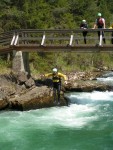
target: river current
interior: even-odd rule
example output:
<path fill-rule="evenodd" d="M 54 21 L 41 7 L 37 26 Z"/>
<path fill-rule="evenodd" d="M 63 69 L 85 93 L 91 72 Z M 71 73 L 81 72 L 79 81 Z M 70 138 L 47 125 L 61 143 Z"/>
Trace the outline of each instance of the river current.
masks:
<path fill-rule="evenodd" d="M 70 106 L 46 108 L 40 109 L 21 112 L 17 111 L 11 111 L 3 112 L 5 111 L 0 112 L 0 150 L 113 150 L 113 92 L 107 92 L 109 91 L 104 92 L 92 91 L 94 92 L 73 93 L 69 93 L 67 96 L 70 98 L 71 102 Z M 101 82 L 106 82 L 110 85 L 113 81 L 113 74 L 108 77 L 105 77 L 97 79 Z"/>

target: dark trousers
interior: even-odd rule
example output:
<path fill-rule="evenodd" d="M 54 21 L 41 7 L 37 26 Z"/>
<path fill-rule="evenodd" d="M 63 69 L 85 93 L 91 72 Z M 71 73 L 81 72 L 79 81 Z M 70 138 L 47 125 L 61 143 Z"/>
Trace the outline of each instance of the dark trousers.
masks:
<path fill-rule="evenodd" d="M 85 45 L 86 43 L 86 39 L 87 31 L 84 31 L 83 34 L 84 40 Z"/>
<path fill-rule="evenodd" d="M 59 103 L 60 101 L 60 95 L 61 87 L 61 83 L 59 82 L 54 82 L 53 85 L 53 90 L 54 102 L 58 101 Z"/>
<path fill-rule="evenodd" d="M 104 31 L 102 31 L 102 35 L 103 40 L 104 44 L 106 43 L 104 35 Z M 101 31 L 98 31 L 98 37 L 100 40 L 100 33 Z M 99 28 L 98 27 L 98 29 L 99 29 Z"/>

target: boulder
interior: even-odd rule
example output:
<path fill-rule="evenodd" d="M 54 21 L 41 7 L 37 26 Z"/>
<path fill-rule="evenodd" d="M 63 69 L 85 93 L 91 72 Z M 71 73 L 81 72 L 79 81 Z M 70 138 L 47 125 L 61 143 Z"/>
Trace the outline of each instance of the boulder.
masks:
<path fill-rule="evenodd" d="M 28 80 L 28 76 L 26 72 L 19 72 L 18 74 L 14 74 L 16 77 L 18 84 L 22 85 L 23 84 Z"/>
<path fill-rule="evenodd" d="M 26 73 L 25 75 L 24 72 L 22 75 L 14 76 L 13 74 L 7 75 L 1 75 L 0 78 L 0 86 L 1 84 L 0 91 L 0 109 L 3 109 L 8 108 L 12 110 L 28 110 L 54 106 L 57 104 L 54 104 L 53 99 L 53 92 L 51 86 L 52 88 L 52 80 L 50 79 L 42 80 L 40 79 L 36 80 L 31 77 L 28 77 Z M 112 90 L 112 85 L 110 88 L 110 86 L 103 83 L 98 82 L 96 79 L 98 77 L 103 73 L 98 72 L 94 73 L 88 72 L 89 73 L 83 72 L 73 72 L 75 73 L 70 73 L 67 75 L 69 80 L 67 85 L 62 85 L 61 103 L 60 106 L 64 106 L 68 105 L 68 100 L 63 96 L 64 92 L 91 92 L 95 90 L 100 91 Z"/>
<path fill-rule="evenodd" d="M 4 92 L 5 91 L 2 91 L 1 87 L 0 89 L 0 110 L 2 110 L 8 106 L 8 103 L 7 98 Z"/>
<path fill-rule="evenodd" d="M 9 99 L 10 107 L 10 109 L 21 110 L 26 110 L 35 109 L 47 107 L 51 107 L 54 106 L 53 97 L 53 93 L 51 89 L 46 86 L 42 86 L 40 87 L 35 87 L 32 89 L 31 89 L 25 93 L 21 95 L 17 95 L 13 98 Z M 66 101 L 62 98 L 64 97 L 62 95 L 61 105 L 67 105 Z"/>
<path fill-rule="evenodd" d="M 112 90 L 113 87 L 105 84 L 103 83 L 102 83 L 95 81 L 71 81 L 73 82 L 69 82 L 65 87 L 65 91 L 76 92 L 85 92 L 100 91 L 104 91 L 108 90 L 108 91 Z"/>
<path fill-rule="evenodd" d="M 9 104 L 6 99 L 0 99 L 0 110 L 2 110 L 8 107 Z"/>
<path fill-rule="evenodd" d="M 31 78 L 29 78 L 25 83 L 26 88 L 31 88 L 29 87 L 35 86 L 35 81 Z"/>
<path fill-rule="evenodd" d="M 70 81 L 76 81 L 81 80 L 85 81 L 90 80 L 96 80 L 96 78 L 102 76 L 103 72 L 101 71 L 102 72 L 97 71 L 89 72 L 91 71 L 87 72 L 75 72 L 69 73 L 67 74 L 69 82 Z"/>

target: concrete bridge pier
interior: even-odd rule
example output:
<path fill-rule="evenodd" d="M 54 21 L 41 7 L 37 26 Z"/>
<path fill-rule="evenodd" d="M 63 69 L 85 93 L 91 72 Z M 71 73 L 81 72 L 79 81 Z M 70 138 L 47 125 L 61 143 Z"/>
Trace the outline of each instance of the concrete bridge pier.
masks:
<path fill-rule="evenodd" d="M 27 52 L 17 51 L 13 50 L 13 59 L 12 70 L 16 73 L 24 72 L 28 74 L 29 76 L 30 74 L 29 59 L 29 53 Z"/>

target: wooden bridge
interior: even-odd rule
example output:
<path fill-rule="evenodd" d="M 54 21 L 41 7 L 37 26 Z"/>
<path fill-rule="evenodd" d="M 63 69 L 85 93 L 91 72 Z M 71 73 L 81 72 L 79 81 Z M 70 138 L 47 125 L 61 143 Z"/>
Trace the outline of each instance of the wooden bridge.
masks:
<path fill-rule="evenodd" d="M 21 71 L 30 72 L 29 65 L 29 61 L 28 56 L 29 52 L 62 52 L 60 51 L 69 52 L 79 52 L 77 53 L 84 52 L 113 52 L 113 44 L 111 44 L 113 29 L 81 29 L 71 30 L 73 29 L 67 30 L 44 30 L 28 29 L 25 29 L 21 30 L 16 30 L 0 34 L 0 54 L 5 53 L 13 52 L 14 59 L 13 60 L 13 67 L 12 65 L 13 70 L 17 71 Z M 86 38 L 87 44 L 84 43 L 84 38 L 82 33 L 85 31 L 87 34 Z M 102 32 L 104 32 L 104 36 L 106 41 L 105 45 L 103 42 Z M 100 36 L 99 38 L 97 32 L 100 32 Z"/>
<path fill-rule="evenodd" d="M 30 29 L 27 29 L 23 30 L 15 30 L 10 32 L 2 33 L 0 35 L 0 53 L 4 53 L 9 52 L 13 50 L 27 52 L 32 52 L 34 51 L 39 52 L 44 51 L 42 52 L 59 51 L 65 51 L 84 52 L 88 52 L 99 51 L 103 52 L 108 51 L 113 51 L 113 46 L 111 43 L 111 34 L 113 31 L 113 29 L 89 29 L 83 30 L 85 29 L 67 30 L 40 30 Z M 86 38 L 87 44 L 84 44 L 84 39 L 82 34 L 84 30 L 88 32 Z M 106 44 L 103 44 L 102 36 L 102 32 L 104 31 L 106 42 Z M 97 32 L 100 31 L 100 37 L 98 40 L 98 37 Z"/>

